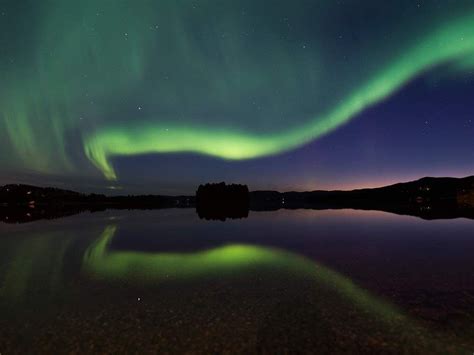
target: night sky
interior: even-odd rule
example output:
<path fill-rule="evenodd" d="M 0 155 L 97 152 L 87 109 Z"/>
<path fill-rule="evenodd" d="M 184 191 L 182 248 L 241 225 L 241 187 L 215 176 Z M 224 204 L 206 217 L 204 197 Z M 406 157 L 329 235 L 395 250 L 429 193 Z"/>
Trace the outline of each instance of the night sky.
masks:
<path fill-rule="evenodd" d="M 474 0 L 391 1 L 333 0 L 159 0 L 43 0 L 0 0 L 0 183 L 29 183 L 112 193 L 192 193 L 198 184 L 213 181 L 245 183 L 254 189 L 303 190 L 369 187 L 430 176 L 466 176 L 474 173 Z"/>

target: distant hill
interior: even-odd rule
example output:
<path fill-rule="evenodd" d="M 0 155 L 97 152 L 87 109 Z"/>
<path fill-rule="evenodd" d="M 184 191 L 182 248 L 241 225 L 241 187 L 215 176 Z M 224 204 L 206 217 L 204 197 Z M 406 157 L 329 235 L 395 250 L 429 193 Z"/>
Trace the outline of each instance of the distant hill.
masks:
<path fill-rule="evenodd" d="M 29 185 L 16 184 L 11 184 L 0 187 L 0 204 L 11 206 L 32 205 L 42 206 L 47 205 L 86 205 L 90 206 L 94 205 L 107 207 L 112 205 L 117 208 L 129 208 L 150 206 L 150 208 L 157 207 L 168 207 L 193 203 L 194 197 L 190 196 L 173 196 L 151 195 L 125 196 L 108 196 L 100 194 L 84 194 L 79 192 L 51 187 L 40 187 Z"/>
<path fill-rule="evenodd" d="M 39 201 L 52 201 L 56 200 L 59 201 L 76 200 L 85 198 L 87 195 L 73 191 L 49 187 L 40 187 L 29 185 L 15 184 L 11 184 L 0 187 L 0 202 L 5 203 L 27 203 Z"/>
<path fill-rule="evenodd" d="M 474 176 L 464 178 L 439 178 L 427 177 L 414 181 L 377 188 L 342 191 L 281 192 L 273 191 L 254 191 L 249 193 L 246 186 L 218 184 L 201 186 L 199 196 L 198 215 L 203 218 L 212 219 L 239 218 L 246 217 L 249 210 L 306 209 L 354 209 L 377 210 L 416 216 L 427 219 L 465 217 L 474 219 Z M 110 209 L 152 209 L 176 207 L 181 208 L 196 208 L 196 196 L 163 196 L 159 195 L 119 196 L 109 197 L 105 195 L 79 193 L 74 191 L 49 187 L 40 187 L 28 185 L 13 185 L 0 186 L 0 219 L 9 223 L 30 221 L 35 219 L 54 218 L 81 212 L 86 210 L 95 211 Z"/>
<path fill-rule="evenodd" d="M 359 189 L 348 191 L 321 191 L 299 192 L 289 192 L 281 193 L 274 191 L 257 191 L 251 192 L 251 197 L 255 202 L 256 200 L 271 202 L 277 200 L 280 202 L 284 199 L 285 203 L 298 202 L 317 203 L 354 201 L 361 200 L 367 200 L 384 202 L 413 203 L 418 203 L 452 201 L 464 200 L 468 202 L 470 196 L 474 195 L 474 176 L 470 176 L 463 178 L 442 178 L 426 177 L 412 182 L 400 183 L 378 188 Z"/>
<path fill-rule="evenodd" d="M 358 201 L 362 202 L 367 200 L 391 203 L 439 203 L 451 201 L 462 203 L 471 204 L 474 193 L 474 175 L 463 178 L 440 178 L 426 177 L 412 182 L 400 183 L 378 188 L 372 188 L 343 191 L 338 190 L 332 191 L 287 192 L 267 191 L 254 191 L 249 193 L 250 198 L 253 203 L 262 203 L 277 204 L 306 203 L 312 204 L 323 203 L 342 203 Z M 159 195 L 117 196 L 110 197 L 99 194 L 84 194 L 79 192 L 51 187 L 39 187 L 30 185 L 13 184 L 0 187 L 0 204 L 40 204 L 55 203 L 59 204 L 72 203 L 113 203 L 118 204 L 135 203 L 142 203 L 171 202 L 175 204 L 186 203 L 194 204 L 195 196 L 167 196 Z M 223 193 L 218 193 L 220 197 L 227 196 Z M 227 189 L 235 185 L 227 185 Z M 220 187 L 220 183 L 214 186 Z M 235 184 L 236 188 L 241 186 Z"/>
<path fill-rule="evenodd" d="M 450 218 L 462 216 L 470 218 L 474 218 L 474 176 L 463 178 L 440 178 L 426 177 L 412 182 L 400 183 L 379 188 L 354 190 L 350 191 L 329 191 L 289 192 L 281 193 L 274 191 L 255 191 L 250 193 L 251 209 L 258 210 L 264 210 L 285 208 L 290 209 L 295 208 L 330 209 L 344 208 L 378 210 L 401 214 L 413 215 L 428 219 L 439 218 Z"/>

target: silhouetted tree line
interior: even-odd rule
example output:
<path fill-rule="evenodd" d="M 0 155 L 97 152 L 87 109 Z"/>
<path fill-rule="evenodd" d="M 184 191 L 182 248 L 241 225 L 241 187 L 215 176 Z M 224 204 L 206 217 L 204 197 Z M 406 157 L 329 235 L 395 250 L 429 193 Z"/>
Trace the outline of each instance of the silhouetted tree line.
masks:
<path fill-rule="evenodd" d="M 227 218 L 243 218 L 248 216 L 249 210 L 269 210 L 307 208 L 320 209 L 348 208 L 377 210 L 416 216 L 427 219 L 450 218 L 462 217 L 474 219 L 474 176 L 463 178 L 423 178 L 415 181 L 377 188 L 348 191 L 321 191 L 280 193 L 276 191 L 256 191 L 249 193 L 247 186 L 223 183 L 200 185 L 195 196 L 168 196 L 152 195 L 130 196 L 107 196 L 99 194 L 87 194 L 55 188 L 16 184 L 0 186 L 0 222 L 13 223 L 22 223 L 40 219 L 58 218 L 86 211 L 94 212 L 109 209 L 137 209 L 188 208 L 196 206 L 196 211 L 200 218 L 225 220 Z"/>
<path fill-rule="evenodd" d="M 246 185 L 232 184 L 228 185 L 224 182 L 219 183 L 200 185 L 196 193 L 196 210 L 200 218 L 209 219 L 225 220 L 227 218 L 244 218 L 248 217 L 249 209 L 249 190 Z"/>

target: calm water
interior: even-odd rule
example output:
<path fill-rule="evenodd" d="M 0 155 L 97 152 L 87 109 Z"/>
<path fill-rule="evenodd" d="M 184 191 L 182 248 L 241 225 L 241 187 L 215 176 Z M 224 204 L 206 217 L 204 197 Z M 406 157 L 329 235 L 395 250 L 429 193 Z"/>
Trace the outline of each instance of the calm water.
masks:
<path fill-rule="evenodd" d="M 223 221 L 201 221 L 192 209 L 169 209 L 153 211 L 87 213 L 62 219 L 17 225 L 0 224 L 0 353 L 115 353 L 119 352 L 160 353 L 283 353 L 314 352 L 460 353 L 473 354 L 474 344 L 474 220 L 462 219 L 429 221 L 379 212 L 351 210 L 251 212 L 248 219 Z"/>

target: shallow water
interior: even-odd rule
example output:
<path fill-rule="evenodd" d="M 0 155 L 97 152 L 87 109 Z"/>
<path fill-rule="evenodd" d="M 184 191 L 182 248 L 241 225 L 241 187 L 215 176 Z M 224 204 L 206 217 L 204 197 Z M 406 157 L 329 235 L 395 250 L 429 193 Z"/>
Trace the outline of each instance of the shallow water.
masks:
<path fill-rule="evenodd" d="M 249 218 L 224 222 L 200 220 L 193 209 L 167 209 L 151 211 L 112 211 L 82 214 L 61 219 L 13 225 L 0 223 L 0 354 L 29 353 L 108 352 L 213 353 L 217 352 L 248 353 L 342 352 L 473 353 L 474 343 L 474 220 L 461 219 L 431 221 L 373 211 L 337 210 L 283 210 L 272 212 L 250 212 Z"/>

